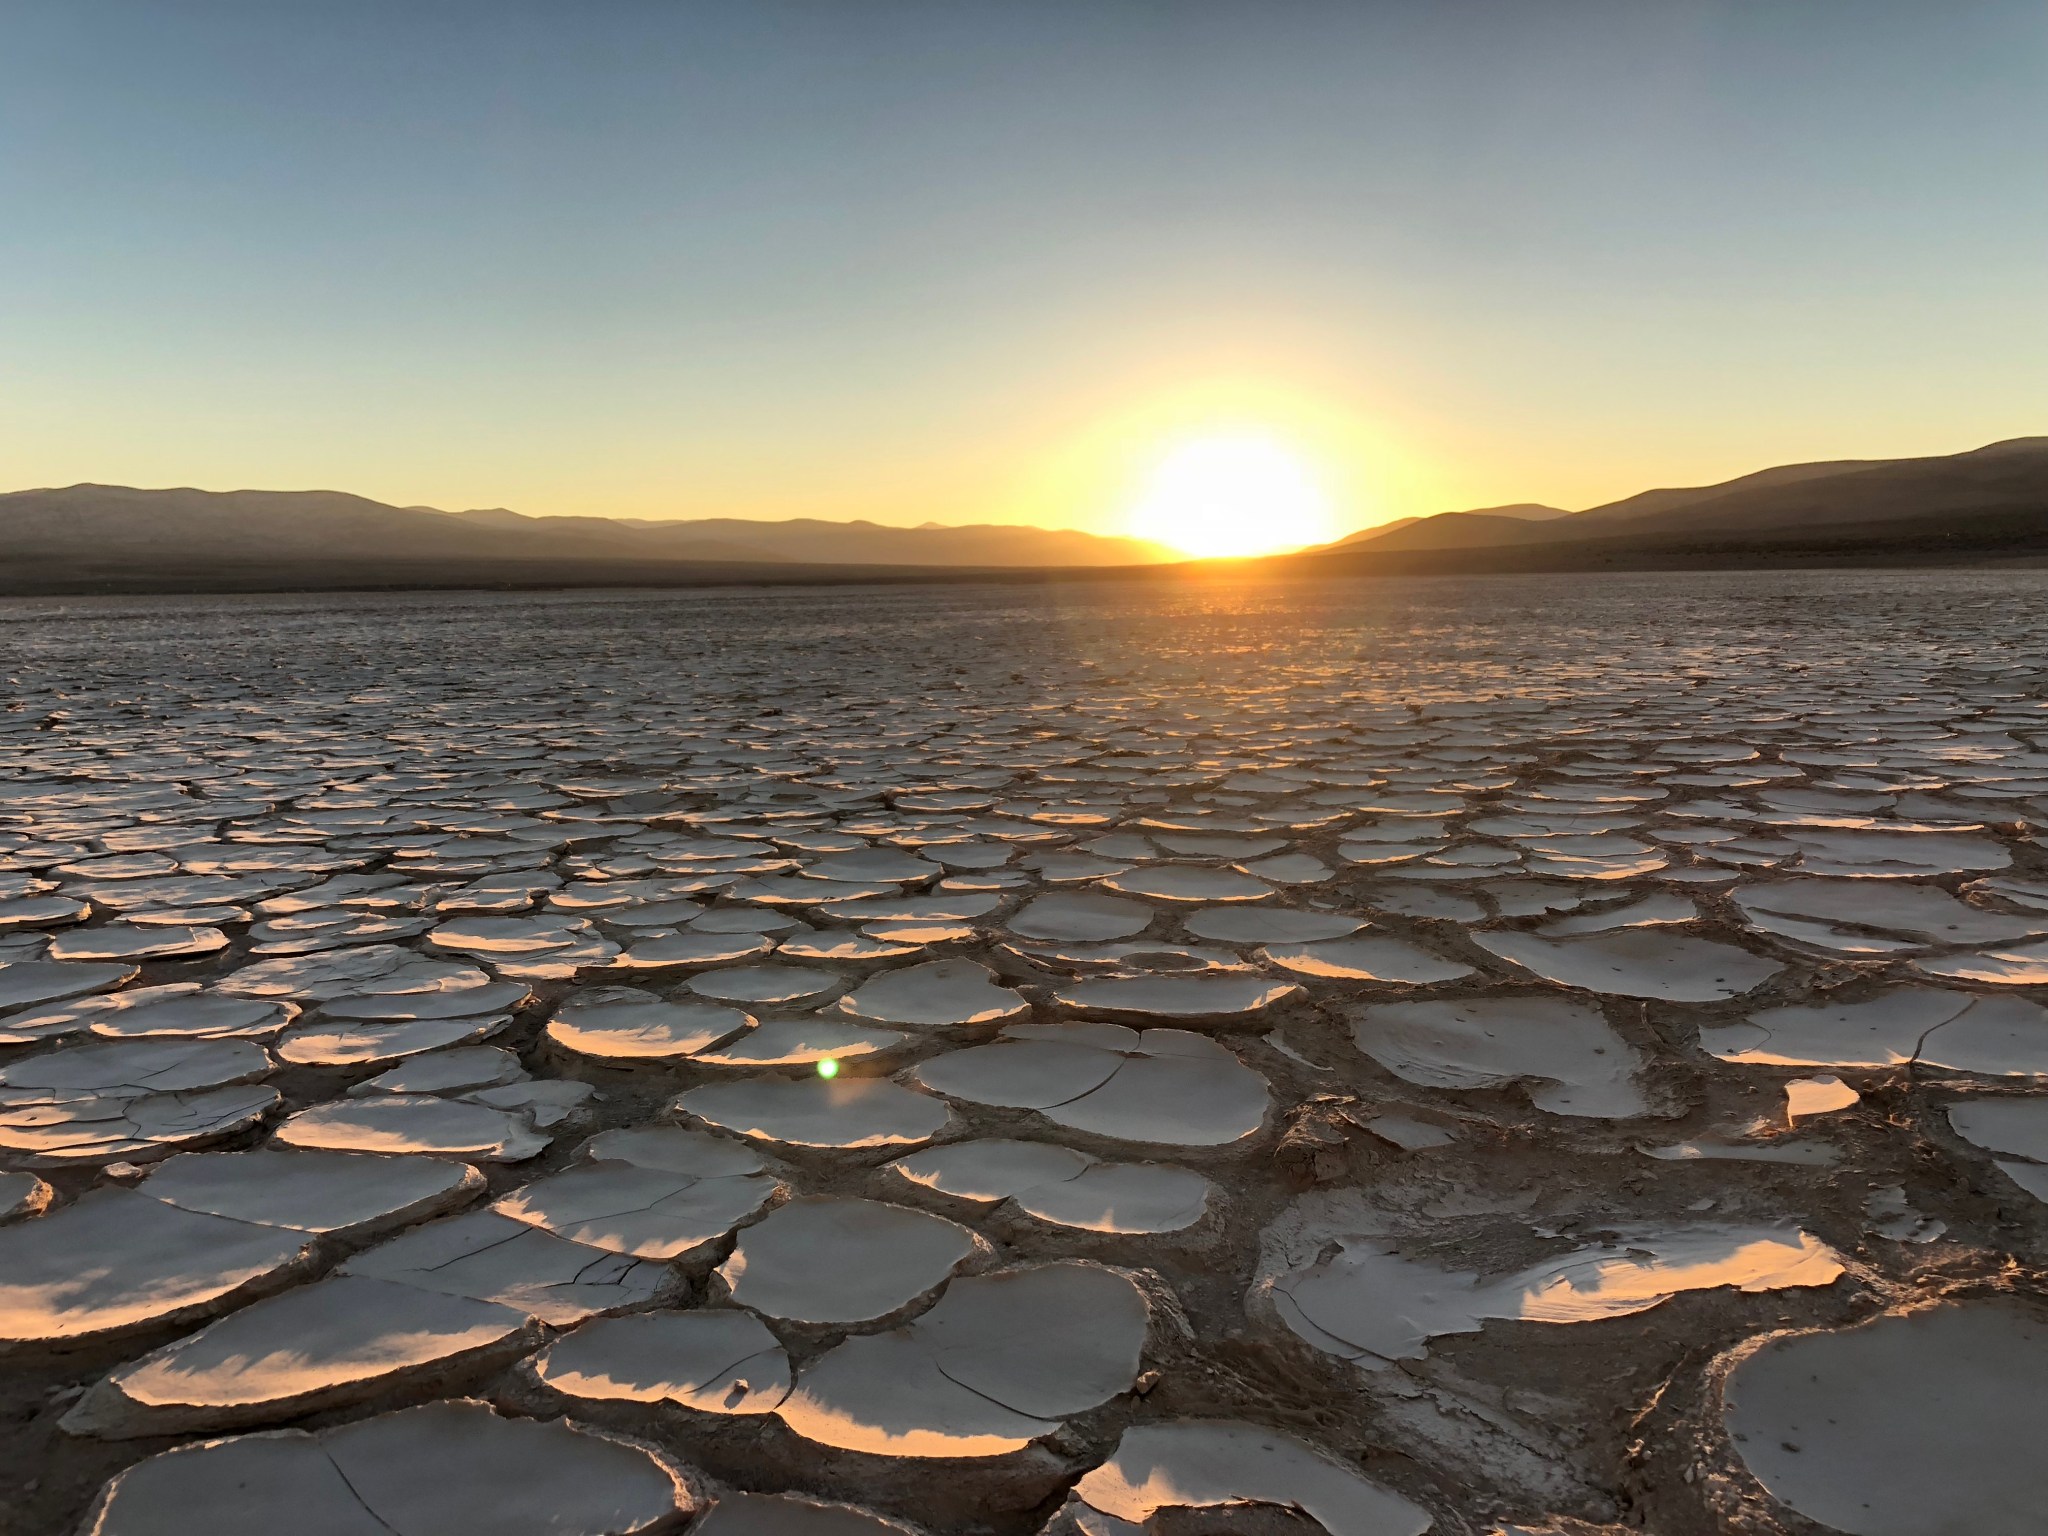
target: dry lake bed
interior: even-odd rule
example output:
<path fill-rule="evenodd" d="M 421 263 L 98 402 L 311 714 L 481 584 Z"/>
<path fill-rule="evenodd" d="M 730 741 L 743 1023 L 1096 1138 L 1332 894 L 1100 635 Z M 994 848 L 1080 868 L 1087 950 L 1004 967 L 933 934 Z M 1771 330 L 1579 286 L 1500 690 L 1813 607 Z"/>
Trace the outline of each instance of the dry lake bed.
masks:
<path fill-rule="evenodd" d="M 12 601 L 0 620 L 0 1528 L 10 1536 L 592 1536 L 685 1529 L 709 1536 L 1566 1533 L 2026 1536 L 2048 1524 L 2048 713 L 2048 572 L 1704 574 L 1245 586 L 1181 584 Z"/>

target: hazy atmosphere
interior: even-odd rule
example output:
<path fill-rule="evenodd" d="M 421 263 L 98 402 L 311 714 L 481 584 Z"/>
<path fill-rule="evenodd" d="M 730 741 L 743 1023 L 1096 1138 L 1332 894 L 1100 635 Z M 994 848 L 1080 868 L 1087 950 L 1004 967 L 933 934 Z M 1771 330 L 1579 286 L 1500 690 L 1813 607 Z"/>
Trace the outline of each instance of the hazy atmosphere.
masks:
<path fill-rule="evenodd" d="M 1025 523 L 1121 534 L 1157 461 L 1188 437 L 1244 428 L 1277 435 L 1309 466 L 1339 532 L 1393 518 L 1516 501 L 1578 509 L 1653 486 L 1709 483 L 1781 461 L 1950 453 L 2037 429 L 2048 386 L 2047 252 L 2048 14 L 2031 2 L 1635 0 L 1051 4 L 929 3 L 266 4 L 77 2 L 0 5 L 0 286 L 0 483 L 342 489 L 393 504 L 633 517 L 811 517 Z"/>

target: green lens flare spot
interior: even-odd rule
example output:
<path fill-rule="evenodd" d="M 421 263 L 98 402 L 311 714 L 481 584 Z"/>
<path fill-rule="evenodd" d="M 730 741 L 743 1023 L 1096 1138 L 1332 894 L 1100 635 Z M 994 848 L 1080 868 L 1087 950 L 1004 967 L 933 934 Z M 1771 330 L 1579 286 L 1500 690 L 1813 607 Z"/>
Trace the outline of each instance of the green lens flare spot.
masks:
<path fill-rule="evenodd" d="M 839 1064 L 835 1059 L 827 1058 L 818 1062 L 816 1069 L 818 1074 L 821 1078 L 830 1079 L 836 1077 L 839 1071 Z"/>

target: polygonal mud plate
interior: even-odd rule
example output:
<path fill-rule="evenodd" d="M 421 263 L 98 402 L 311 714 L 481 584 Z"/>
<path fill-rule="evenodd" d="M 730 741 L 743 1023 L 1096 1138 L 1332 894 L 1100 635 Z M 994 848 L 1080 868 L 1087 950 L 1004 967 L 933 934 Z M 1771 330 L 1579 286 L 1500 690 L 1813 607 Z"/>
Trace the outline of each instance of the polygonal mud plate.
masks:
<path fill-rule="evenodd" d="M 552 1043 L 575 1054 L 598 1061 L 623 1062 L 685 1058 L 728 1040 L 754 1025 L 753 1015 L 725 1005 L 697 1001 L 673 1002 L 636 988 L 604 987 L 574 993 L 562 1003 L 547 1026 L 546 1037 Z"/>
<path fill-rule="evenodd" d="M 1915 969 L 1932 976 L 1995 985 L 2030 986 L 2048 983 L 2048 943 L 2036 942 L 1972 954 L 1916 958 L 1913 963 Z"/>
<path fill-rule="evenodd" d="M 393 1021 L 482 1016 L 506 1013 L 524 1006 L 533 995 L 524 983 L 491 981 L 482 970 L 436 962 L 421 962 L 376 982 L 387 990 L 331 998 L 322 1003 L 319 1011 L 327 1018 L 372 1021 Z"/>
<path fill-rule="evenodd" d="M 314 1106 L 287 1118 L 275 1131 L 275 1140 L 284 1146 L 337 1151 L 443 1156 L 491 1162 L 518 1162 L 544 1151 L 551 1138 L 532 1129 L 529 1117 L 514 1110 L 418 1094 L 387 1094 Z"/>
<path fill-rule="evenodd" d="M 734 1302 L 768 1316 L 811 1325 L 859 1324 L 887 1317 L 932 1291 L 985 1246 L 967 1228 L 928 1213 L 872 1200 L 818 1197 L 793 1200 L 743 1232 L 733 1253 L 718 1272 Z"/>
<path fill-rule="evenodd" d="M 106 1039 L 239 1036 L 260 1040 L 274 1035 L 299 1013 L 295 1005 L 277 1001 L 240 998 L 205 992 L 195 983 L 177 983 L 97 996 L 43 1007 L 11 1016 L 0 1024 L 0 1044 L 22 1043 L 84 1032 Z"/>
<path fill-rule="evenodd" d="M 322 1020 L 298 1024 L 281 1035 L 275 1048 L 280 1059 L 293 1065 L 328 1067 L 377 1066 L 432 1051 L 439 1051 L 491 1037 L 511 1021 L 509 1014 L 386 1022 L 334 1021 Z"/>
<path fill-rule="evenodd" d="M 412 991 L 403 979 L 408 972 L 469 972 L 479 984 L 489 980 L 482 972 L 469 968 L 423 962 L 410 951 L 394 944 L 378 944 L 304 956 L 281 957 L 243 966 L 217 982 L 220 989 L 235 995 L 317 1001 L 345 998 L 359 992 Z"/>
<path fill-rule="evenodd" d="M 939 1099 L 883 1078 L 856 1078 L 842 1075 L 829 1079 L 813 1076 L 794 1079 L 760 1078 L 700 1085 L 677 1097 L 672 1107 L 719 1128 L 753 1139 L 816 1148 L 853 1148 L 918 1145 L 941 1133 L 951 1121 L 950 1109 Z"/>
<path fill-rule="evenodd" d="M 1183 1230 L 1203 1219 L 1213 1188 L 1207 1179 L 1187 1169 L 1156 1163 L 1103 1163 L 1072 1149 L 1043 1143 L 989 1140 L 950 1143 L 913 1154 L 888 1165 L 912 1182 L 953 1196 L 989 1203 L 1010 1197 L 1027 1213 L 1043 1221 L 1079 1229 L 1129 1235 Z"/>
<path fill-rule="evenodd" d="M 837 930 L 821 930 L 794 937 L 783 943 L 779 952 L 788 958 L 847 963 L 862 963 L 903 957 L 917 953 L 924 947 L 923 942 L 875 936 L 860 932 Z"/>
<path fill-rule="evenodd" d="M 513 1082 L 469 1091 L 460 1095 L 463 1101 L 522 1114 L 537 1130 L 553 1126 L 581 1112 L 583 1106 L 601 1096 L 592 1085 L 572 1079 L 524 1079 Z"/>
<path fill-rule="evenodd" d="M 1963 1140 L 2000 1156 L 1995 1165 L 2038 1200 L 2048 1201 L 2048 1099 L 2032 1095 L 2022 1098 L 1981 1098 L 1952 1104 L 1947 1113 L 1952 1128 Z"/>
<path fill-rule="evenodd" d="M 1784 967 L 1736 947 L 1686 935 L 1633 928 L 1614 933 L 1551 941 L 1529 933 L 1483 932 L 1472 936 L 1483 948 L 1547 980 L 1604 994 L 1678 1002 L 1702 1003 L 1719 1001 L 1749 993 L 1783 971 Z"/>
<path fill-rule="evenodd" d="M 1310 944 L 1346 938 L 1367 926 L 1366 919 L 1341 914 L 1275 907 L 1222 907 L 1195 911 L 1183 919 L 1183 926 L 1196 937 L 1229 944 Z"/>
<path fill-rule="evenodd" d="M 1791 827 L 1785 835 L 1801 851 L 1800 868 L 1814 874 L 1869 878 L 1892 878 L 1963 873 L 2008 868 L 2012 854 L 1990 838 L 1922 830 L 1817 830 Z"/>
<path fill-rule="evenodd" d="M 1106 889 L 1128 895 L 1174 902 L 1194 903 L 1262 901 L 1273 894 L 1270 884 L 1236 870 L 1186 865 L 1154 865 L 1107 876 L 1100 882 Z"/>
<path fill-rule="evenodd" d="M 1724 1061 L 1782 1066 L 1828 1066 L 1842 1068 L 1887 1068 L 1911 1063 L 1986 1076 L 2048 1076 L 2048 1009 L 2012 996 L 1988 996 L 1923 987 L 1901 987 L 1883 991 L 1860 1002 L 1761 1009 L 1744 1022 L 1700 1028 L 1701 1047 Z"/>
<path fill-rule="evenodd" d="M 52 928 L 83 920 L 91 911 L 90 904 L 62 895 L 41 895 L 35 896 L 0 898 L 0 931 Z"/>
<path fill-rule="evenodd" d="M 764 1171 L 768 1166 L 759 1152 L 745 1143 L 698 1131 L 664 1125 L 646 1125 L 613 1129 L 599 1133 L 578 1149 L 580 1157 L 593 1162 L 615 1162 L 676 1172 L 703 1179 L 743 1176 Z"/>
<path fill-rule="evenodd" d="M 1138 1020 L 1173 1019 L 1227 1021 L 1252 1018 L 1277 1005 L 1303 995 L 1299 985 L 1254 977 L 1226 976 L 1130 975 L 1089 978 L 1063 986 L 1055 994 L 1056 1001 L 1065 1009 L 1109 1017 Z"/>
<path fill-rule="evenodd" d="M 114 1439 L 270 1424 L 353 1403 L 408 1384 L 525 1353 L 539 1341 L 540 1329 L 521 1308 L 364 1276 L 344 1274 L 258 1301 L 198 1332 L 119 1368 L 89 1391 L 62 1421 L 67 1432 Z"/>
<path fill-rule="evenodd" d="M 1454 1090 L 1488 1088 L 1525 1081 L 1533 1104 L 1555 1114 L 1622 1119 L 1644 1113 L 1648 1107 L 1633 1079 L 1642 1061 L 1592 1006 L 1562 998 L 1540 997 L 1492 997 L 1365 1006 L 1353 1015 L 1353 1039 L 1359 1049 L 1407 1082 Z"/>
<path fill-rule="evenodd" d="M 516 1054 L 502 1047 L 471 1045 L 419 1054 L 349 1088 L 350 1097 L 384 1093 L 455 1093 L 525 1081 L 527 1076 Z"/>
<path fill-rule="evenodd" d="M 1700 919 L 1699 909 L 1691 900 L 1673 893 L 1660 892 L 1620 906 L 1558 918 L 1539 926 L 1537 932 L 1546 937 L 1567 937 L 1637 927 L 1653 927 L 1691 922 Z"/>
<path fill-rule="evenodd" d="M 154 1094 L 193 1092 L 250 1081 L 269 1072 L 273 1062 L 260 1043 L 242 1039 L 172 1039 L 161 1040 L 101 1041 L 69 1046 L 22 1059 L 0 1068 L 0 1108 L 69 1104 L 92 1099 L 126 1100 Z"/>
<path fill-rule="evenodd" d="M 457 1401 L 428 1404 L 310 1434 L 295 1430 L 203 1442 L 158 1454 L 117 1475 L 102 1492 L 82 1528 L 82 1536 L 273 1536 L 281 1529 L 317 1536 L 632 1536 L 666 1527 L 694 1510 L 697 1503 L 679 1471 L 650 1450 L 571 1424 L 500 1418 L 481 1402 Z"/>
<path fill-rule="evenodd" d="M 1472 968 L 1393 937 L 1373 936 L 1294 944 L 1273 944 L 1259 951 L 1260 960 L 1300 976 L 1322 981 L 1372 981 L 1422 985 L 1457 980 L 1473 974 Z"/>
<path fill-rule="evenodd" d="M 1073 1180 L 1096 1163 L 1092 1156 L 1052 1143 L 991 1139 L 945 1143 L 898 1159 L 887 1166 L 915 1184 L 960 1198 L 991 1204 L 1036 1186 Z"/>
<path fill-rule="evenodd" d="M 1587 1245 L 1496 1278 L 1447 1270 L 1426 1260 L 1407 1258 L 1386 1238 L 1332 1232 L 1314 1261 L 1276 1277 L 1267 1292 L 1283 1322 L 1314 1346 L 1360 1363 L 1422 1358 L 1432 1337 L 1479 1331 L 1489 1318 L 1572 1324 L 1639 1313 L 1685 1291 L 1730 1287 L 1750 1293 L 1833 1284 L 1843 1272 L 1839 1254 L 1797 1227 L 1701 1223 L 1629 1230 L 1618 1243 Z"/>
<path fill-rule="evenodd" d="M 766 1006 L 792 1006 L 825 998 L 839 990 L 842 980 L 832 972 L 785 964 L 765 964 L 705 971 L 688 980 L 689 991 L 716 1002 Z"/>
<path fill-rule="evenodd" d="M 954 1281 L 932 1309 L 893 1333 L 847 1339 L 806 1369 L 777 1412 L 792 1429 L 809 1439 L 843 1449 L 913 1458 L 1006 1455 L 1059 1428 L 1064 1416 L 1087 1411 L 1130 1387 L 1137 1373 L 1150 1315 L 1141 1291 L 1121 1273 L 1095 1264 L 1071 1261 Z"/>
<path fill-rule="evenodd" d="M 997 1042 L 948 1053 L 922 1063 L 913 1074 L 919 1083 L 949 1097 L 994 1106 L 1037 1110 L 1056 1124 L 1121 1140 L 1196 1147 L 1226 1145 L 1253 1134 L 1263 1125 L 1270 1098 L 1265 1080 L 1219 1043 L 1181 1030 L 1157 1029 L 1140 1032 L 1116 1024 L 1012 1025 Z"/>
<path fill-rule="evenodd" d="M 400 1157 L 266 1147 L 243 1152 L 183 1154 L 160 1164 L 137 1188 L 140 1193 L 178 1208 L 268 1226 L 359 1241 L 455 1208 L 483 1192 L 482 1175 L 466 1164 L 419 1157 Z"/>
<path fill-rule="evenodd" d="M 1332 1536 L 1423 1536 L 1433 1525 L 1428 1511 L 1284 1434 L 1252 1424 L 1230 1421 L 1178 1421 L 1137 1425 L 1125 1430 L 1111 1459 L 1081 1478 L 1070 1501 L 1137 1529 L 1162 1510 L 1262 1503 L 1301 1511 Z M 1082 1530 L 1101 1529 L 1082 1522 Z"/>
<path fill-rule="evenodd" d="M 1143 932 L 1154 919 L 1155 910 L 1141 902 L 1097 893 L 1059 891 L 1036 897 L 1010 916 L 1005 925 L 1014 934 L 1033 939 L 1069 942 L 1102 942 L 1128 938 Z"/>
<path fill-rule="evenodd" d="M 1825 925 L 1846 924 L 1856 929 L 1877 929 L 1921 944 L 1942 946 L 2008 944 L 2048 933 L 2048 921 L 1993 912 L 1969 905 L 1937 887 L 1846 879 L 1798 878 L 1745 884 L 1732 893 L 1735 904 L 1754 921 L 1761 913 L 1787 916 L 1823 926 L 1822 947 L 1860 954 L 1858 938 Z"/>
<path fill-rule="evenodd" d="M 867 981 L 837 1004 L 840 1011 L 851 1017 L 874 1023 L 934 1027 L 990 1024 L 1029 1013 L 1029 1005 L 1014 991 L 996 985 L 992 971 L 970 960 L 941 960 L 883 973 Z"/>
<path fill-rule="evenodd" d="M 412 1230 L 350 1259 L 338 1273 L 364 1275 L 447 1294 L 500 1303 L 556 1325 L 571 1323 L 598 1312 L 623 1310 L 649 1303 L 669 1287 L 672 1278 L 664 1266 L 571 1241 L 488 1209 L 445 1218 Z"/>
<path fill-rule="evenodd" d="M 149 925 L 127 922 L 116 922 L 97 927 L 72 930 L 53 937 L 46 952 L 52 962 L 105 962 L 198 957 L 227 948 L 227 936 L 216 927 L 192 925 Z"/>
<path fill-rule="evenodd" d="M 756 1213 L 778 1191 L 778 1181 L 766 1172 L 707 1177 L 620 1162 L 585 1163 L 508 1193 L 493 1204 L 494 1211 L 569 1239 L 612 1252 L 672 1262 L 726 1237 L 735 1225 Z"/>
<path fill-rule="evenodd" d="M 1018 1208 L 1041 1221 L 1082 1230 L 1127 1235 L 1175 1232 L 1191 1227 L 1205 1217 L 1214 1188 L 1208 1179 L 1187 1169 L 1157 1163 L 1098 1163 L 1071 1181 L 1036 1186 L 1019 1192 L 1014 1198 Z"/>
<path fill-rule="evenodd" d="M 750 1312 L 723 1309 L 675 1311 L 593 1319 L 560 1338 L 532 1362 L 536 1379 L 565 1396 L 589 1400 L 648 1402 L 666 1401 L 707 1413 L 749 1415 L 771 1412 L 786 1398 L 792 1381 L 789 1363 L 777 1338 Z"/>
<path fill-rule="evenodd" d="M 847 881 L 856 883 L 889 882 L 907 885 L 922 885 L 944 875 L 943 867 L 920 856 L 894 849 L 868 848 L 829 855 L 810 865 L 806 873 L 815 878 Z"/>
<path fill-rule="evenodd" d="M 67 1103 L 0 1107 L 0 1149 L 33 1167 L 58 1167 L 115 1161 L 148 1162 L 180 1150 L 232 1136 L 257 1124 L 280 1103 L 276 1089 L 258 1085 L 239 1085 L 199 1091 L 147 1094 L 137 1097 L 79 1097 Z"/>
<path fill-rule="evenodd" d="M 773 940 L 761 935 L 724 935 L 692 932 L 688 933 L 661 933 L 638 939 L 613 963 L 616 970 L 679 968 L 732 965 L 771 954 L 776 948 Z M 624 918 L 607 918 L 620 923 Z"/>
<path fill-rule="evenodd" d="M 586 921 L 551 912 L 529 916 L 463 916 L 447 921 L 428 935 L 428 942 L 436 948 L 475 955 L 494 964 L 521 963 L 547 956 L 551 952 L 580 947 L 589 941 L 594 933 Z"/>
<path fill-rule="evenodd" d="M 309 1233 L 184 1211 L 124 1188 L 92 1191 L 70 1205 L 34 1220 L 0 1228 L 0 1348 L 65 1343 L 208 1315 L 306 1272 L 313 1259 L 313 1239 Z"/>
<path fill-rule="evenodd" d="M 1946 1532 L 2021 1533 L 2042 1528 L 2041 1468 L 2048 1453 L 2048 1325 L 2036 1307 L 2012 1297 L 1945 1304 L 1910 1313 L 1887 1315 L 1851 1329 L 1780 1336 L 1739 1360 L 1724 1388 L 1726 1425 L 1746 1466 L 1773 1496 L 1812 1521 L 1854 1536 L 1939 1536 Z"/>
<path fill-rule="evenodd" d="M 768 1019 L 717 1048 L 700 1052 L 692 1058 L 693 1064 L 741 1068 L 809 1065 L 828 1060 L 836 1062 L 875 1055 L 903 1046 L 911 1037 L 902 1032 L 859 1025 L 826 1017 L 810 1016 L 788 1019 Z"/>

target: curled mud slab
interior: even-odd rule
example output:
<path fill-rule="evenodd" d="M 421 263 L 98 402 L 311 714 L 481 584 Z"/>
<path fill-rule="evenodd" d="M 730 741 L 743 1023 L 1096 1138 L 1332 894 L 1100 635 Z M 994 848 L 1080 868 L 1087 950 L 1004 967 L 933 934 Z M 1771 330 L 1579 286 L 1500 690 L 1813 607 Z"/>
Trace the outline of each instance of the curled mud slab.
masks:
<path fill-rule="evenodd" d="M 1331 1536 L 1420 1536 L 1431 1528 L 1431 1517 L 1415 1504 L 1328 1460 L 1294 1438 L 1252 1424 L 1200 1421 L 1143 1425 L 1127 1431 L 1110 1459 L 1075 1485 L 1074 1528 L 1084 1531 L 1140 1529 L 1162 1510 L 1228 1508 L 1262 1504 L 1298 1510 Z M 1109 1515 L 1118 1525 L 1104 1526 L 1089 1514 Z"/>
<path fill-rule="evenodd" d="M 693 1508 L 692 1494 L 674 1467 L 640 1447 L 570 1424 L 501 1418 L 480 1402 L 457 1401 L 432 1404 L 311 1434 L 295 1430 L 196 1443 L 151 1457 L 112 1481 L 84 1527 L 93 1536 L 241 1536 L 287 1528 L 342 1536 L 632 1536 L 666 1527 Z"/>
<path fill-rule="evenodd" d="M 1266 1083 L 1223 1045 L 1181 1030 L 1133 1030 L 1117 1024 L 1013 1025 L 999 1041 L 927 1060 L 914 1074 L 922 1085 L 966 1103 L 1036 1111 L 1054 1124 L 1122 1141 L 1192 1147 L 1225 1145 L 1252 1136 L 1264 1122 L 1269 1100 Z"/>
<path fill-rule="evenodd" d="M 773 1412 L 789 1394 L 791 1378 L 788 1360 L 775 1336 L 751 1313 L 733 1310 L 649 1313 L 591 1320 L 556 1342 L 532 1361 L 537 1378 L 564 1396 L 593 1401 L 669 1402 L 713 1414 L 753 1414 Z"/>
<path fill-rule="evenodd" d="M 976 1238 L 967 1228 L 924 1212 L 872 1200 L 813 1198 L 789 1202 L 745 1232 L 717 1274 L 736 1303 L 768 1317 L 816 1326 L 871 1322 L 898 1312 L 939 1287 L 954 1270 L 977 1252 Z"/>
<path fill-rule="evenodd" d="M 925 1458 L 1000 1456 L 1060 1430 L 1062 1416 L 1091 1410 L 1134 1382 L 1148 1322 L 1144 1297 L 1129 1279 L 1098 1265 L 1071 1262 L 954 1281 L 936 1305 L 903 1328 L 842 1342 L 802 1373 L 778 1413 L 793 1430 L 812 1442 L 872 1454 Z"/>

